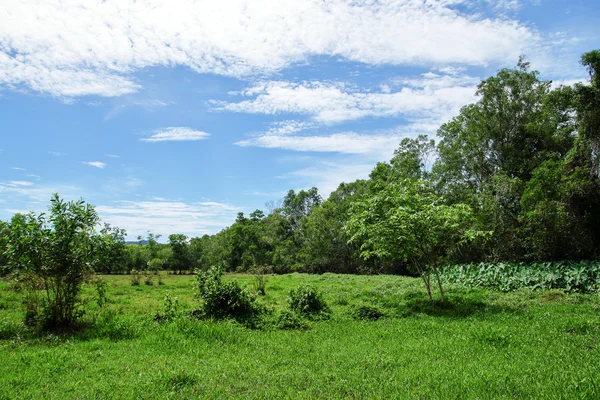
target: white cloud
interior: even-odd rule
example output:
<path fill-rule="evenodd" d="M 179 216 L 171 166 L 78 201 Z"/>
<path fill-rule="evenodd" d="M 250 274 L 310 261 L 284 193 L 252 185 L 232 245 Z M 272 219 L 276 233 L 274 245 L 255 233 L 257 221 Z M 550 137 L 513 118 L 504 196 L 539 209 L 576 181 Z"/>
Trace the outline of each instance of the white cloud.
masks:
<path fill-rule="evenodd" d="M 447 119 L 457 113 L 461 106 L 476 100 L 475 94 L 477 78 L 465 76 L 442 76 L 431 74 L 420 78 L 400 81 L 390 83 L 403 86 L 398 91 L 390 92 L 384 88 L 383 92 L 374 92 L 362 91 L 339 82 L 320 82 L 316 81 L 299 83 L 279 81 L 266 82 L 253 86 L 242 94 L 256 96 L 251 100 L 229 103 L 212 101 L 217 109 L 235 112 L 270 114 L 292 113 L 310 115 L 316 122 L 327 123 L 336 123 L 368 117 L 381 117 L 430 118 Z"/>
<path fill-rule="evenodd" d="M 81 162 L 84 164 L 101 169 L 105 168 L 106 164 L 107 163 L 96 161 L 89 161 L 85 162 Z"/>
<path fill-rule="evenodd" d="M 67 154 L 59 152 L 53 151 L 48 151 L 48 154 L 58 157 L 66 155 Z"/>
<path fill-rule="evenodd" d="M 32 186 L 33 184 L 33 182 L 25 181 L 12 181 L 7 184 L 10 186 L 16 187 L 27 186 Z"/>
<path fill-rule="evenodd" d="M 210 134 L 205 132 L 193 130 L 193 129 L 185 127 L 169 127 L 164 129 L 155 131 L 153 135 L 147 138 L 140 139 L 141 141 L 152 142 L 175 141 L 195 141 L 207 139 Z"/>
<path fill-rule="evenodd" d="M 326 136 L 298 136 L 264 135 L 235 143 L 240 146 L 249 147 L 277 148 L 298 151 L 327 152 L 333 152 L 351 154 L 366 154 L 379 153 L 384 150 L 396 148 L 401 140 L 398 136 L 384 135 L 362 135 L 351 132 L 346 133 L 338 133 Z"/>
<path fill-rule="evenodd" d="M 483 65 L 517 59 L 519 54 L 531 54 L 542 40 L 535 29 L 505 16 L 500 18 L 488 17 L 467 7 L 453 7 L 469 4 L 467 0 L 411 0 L 365 1 L 332 0 L 326 2 L 311 0 L 237 0 L 209 1 L 111 0 L 100 2 L 58 0 L 41 4 L 33 0 L 5 0 L 0 7 L 0 84 L 10 88 L 24 87 L 56 96 L 118 96 L 136 91 L 141 87 L 131 75 L 137 70 L 153 66 L 184 65 L 196 71 L 236 76 L 271 73 L 315 55 L 322 55 L 371 64 L 414 65 L 460 63 Z"/>
<path fill-rule="evenodd" d="M 244 211 L 241 208 L 218 202 L 207 202 L 187 203 L 179 201 L 122 201 L 113 206 L 101 206 L 95 207 L 102 220 L 111 224 L 127 230 L 129 236 L 143 235 L 148 231 L 165 235 L 176 233 L 182 233 L 193 236 L 199 236 L 205 234 L 213 234 L 234 222 L 237 212 Z"/>
<path fill-rule="evenodd" d="M 113 158 L 120 158 L 120 156 L 112 154 L 105 154 L 106 157 Z"/>
<path fill-rule="evenodd" d="M 11 170 L 23 171 L 27 171 L 26 169 L 18 167 L 10 167 Z"/>

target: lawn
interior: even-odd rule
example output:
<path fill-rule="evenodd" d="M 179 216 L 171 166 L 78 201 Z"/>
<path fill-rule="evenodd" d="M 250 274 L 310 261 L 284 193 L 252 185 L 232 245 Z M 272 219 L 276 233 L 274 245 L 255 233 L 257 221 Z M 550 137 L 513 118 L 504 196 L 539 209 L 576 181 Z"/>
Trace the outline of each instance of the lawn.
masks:
<path fill-rule="evenodd" d="M 23 327 L 22 293 L 11 291 L 7 282 L 0 282 L 0 398 L 269 398 L 591 398 L 600 398 L 600 297 L 596 294 L 565 294 L 561 292 L 521 290 L 509 293 L 447 285 L 448 303 L 428 303 L 421 281 L 414 278 L 394 276 L 315 275 L 291 274 L 267 277 L 266 295 L 259 298 L 272 313 L 271 320 L 284 308 L 289 290 L 308 282 L 321 290 L 332 309 L 331 320 L 311 321 L 308 330 L 281 330 L 272 325 L 251 329 L 234 321 L 200 321 L 186 317 L 163 323 L 154 322 L 154 316 L 162 309 L 165 293 L 178 298 L 181 309 L 191 311 L 198 305 L 194 297 L 193 276 L 168 276 L 163 286 L 132 286 L 128 276 L 106 276 L 108 302 L 100 309 L 96 303 L 94 286 L 85 286 L 83 296 L 86 301 L 85 327 L 73 335 L 34 335 Z M 355 310 L 360 305 L 374 306 L 384 313 L 384 317 L 375 321 L 357 320 Z M 251 289 L 253 277 L 248 275 L 227 275 L 226 279 L 236 279 Z"/>

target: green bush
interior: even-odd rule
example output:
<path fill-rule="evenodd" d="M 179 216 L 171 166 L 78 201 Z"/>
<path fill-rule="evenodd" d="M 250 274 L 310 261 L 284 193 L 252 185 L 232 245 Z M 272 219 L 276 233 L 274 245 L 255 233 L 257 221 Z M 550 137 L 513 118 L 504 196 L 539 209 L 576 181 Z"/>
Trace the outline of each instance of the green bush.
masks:
<path fill-rule="evenodd" d="M 331 312 L 328 305 L 324 299 L 323 294 L 314 287 L 309 285 L 303 285 L 291 290 L 288 300 L 288 304 L 291 310 L 298 313 L 303 316 L 315 319 L 316 318 L 325 319 L 329 317 Z"/>
<path fill-rule="evenodd" d="M 140 285 L 141 277 L 140 271 L 136 270 L 137 269 L 132 269 L 130 272 L 130 282 L 132 286 L 138 286 Z"/>
<path fill-rule="evenodd" d="M 353 317 L 358 320 L 368 321 L 372 321 L 380 319 L 386 316 L 378 307 L 367 305 L 362 305 L 354 308 L 353 313 Z"/>
<path fill-rule="evenodd" d="M 155 320 L 159 322 L 169 322 L 174 320 L 182 315 L 181 311 L 180 313 L 178 298 L 172 298 L 168 292 L 165 295 L 163 302 L 163 308 L 162 312 L 156 313 Z"/>
<path fill-rule="evenodd" d="M 306 320 L 301 317 L 298 313 L 293 312 L 289 310 L 283 310 L 279 315 L 277 319 L 276 324 L 277 328 L 284 330 L 306 330 L 310 328 L 310 326 Z"/>
<path fill-rule="evenodd" d="M 222 319 L 227 318 L 243 319 L 252 317 L 262 313 L 263 309 L 256 303 L 255 298 L 246 289 L 241 287 L 237 282 L 222 282 L 223 269 L 211 266 L 207 271 L 196 270 L 197 277 L 196 284 L 200 301 L 200 309 L 193 313 L 194 315 L 208 318 Z"/>

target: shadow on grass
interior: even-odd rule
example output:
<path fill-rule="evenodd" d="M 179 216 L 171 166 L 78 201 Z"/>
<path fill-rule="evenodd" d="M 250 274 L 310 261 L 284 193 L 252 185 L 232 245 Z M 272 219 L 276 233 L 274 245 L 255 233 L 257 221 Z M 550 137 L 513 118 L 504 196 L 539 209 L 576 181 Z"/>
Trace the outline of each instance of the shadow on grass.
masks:
<path fill-rule="evenodd" d="M 399 316 L 404 317 L 418 316 L 423 314 L 436 317 L 457 319 L 471 317 L 485 317 L 491 315 L 503 313 L 509 313 L 518 314 L 523 312 L 520 309 L 511 307 L 492 304 L 481 299 L 473 298 L 467 296 L 452 294 L 447 296 L 446 301 L 436 300 L 429 300 L 426 295 L 414 292 L 410 292 L 403 296 L 396 307 Z"/>

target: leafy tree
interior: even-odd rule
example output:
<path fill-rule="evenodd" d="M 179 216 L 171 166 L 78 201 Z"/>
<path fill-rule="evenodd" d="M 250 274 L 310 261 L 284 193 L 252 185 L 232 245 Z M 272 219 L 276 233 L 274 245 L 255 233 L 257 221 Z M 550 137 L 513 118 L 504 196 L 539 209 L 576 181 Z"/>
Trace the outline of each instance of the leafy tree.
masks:
<path fill-rule="evenodd" d="M 361 256 L 367 259 L 373 257 L 390 257 L 408 262 L 416 268 L 426 287 L 429 298 L 432 299 L 431 288 L 431 274 L 435 274 L 442 299 L 444 301 L 444 294 L 438 271 L 440 261 L 454 249 L 458 243 L 475 235 L 474 231 L 469 231 L 472 221 L 472 213 L 470 207 L 464 204 L 446 205 L 441 196 L 437 195 L 428 181 L 406 179 L 399 182 L 380 186 L 376 195 L 368 196 L 352 205 L 350 218 L 346 226 L 351 242 L 361 242 Z"/>
<path fill-rule="evenodd" d="M 171 250 L 172 254 L 171 261 L 171 267 L 176 270 L 180 271 L 182 270 L 191 269 L 191 265 L 192 263 L 190 259 L 191 257 L 190 251 L 188 243 L 188 237 L 183 234 L 170 234 L 169 237 L 169 243 Z"/>
<path fill-rule="evenodd" d="M 96 238 L 98 241 L 95 246 L 96 262 L 94 266 L 94 271 L 102 273 L 121 273 L 127 270 L 128 261 L 129 254 L 126 248 L 125 239 L 126 231 L 117 227 L 111 227 L 110 224 L 106 223 Z"/>
<path fill-rule="evenodd" d="M 78 308 L 78 296 L 82 284 L 96 262 L 96 245 L 101 239 L 95 229 L 99 220 L 94 208 L 82 200 L 65 202 L 56 193 L 51 200 L 48 217 L 43 213 L 38 215 L 31 213 L 26 215 L 16 214 L 11 221 L 7 254 L 10 268 L 36 284 L 29 288 L 36 292 L 34 298 L 38 301 L 30 305 L 29 314 L 30 319 L 37 322 L 42 329 L 66 329 L 74 326 L 81 312 Z M 40 288 L 45 294 L 40 298 L 37 294 Z"/>

